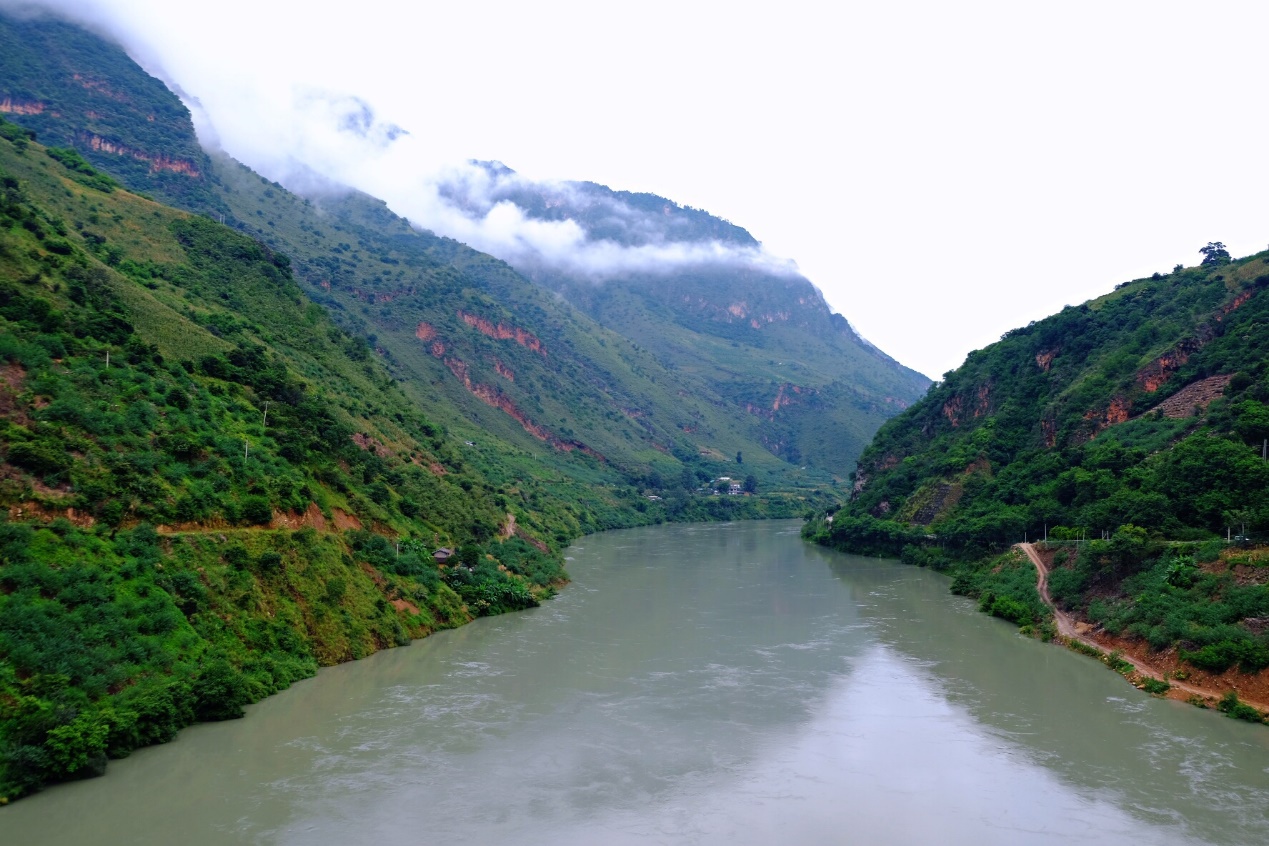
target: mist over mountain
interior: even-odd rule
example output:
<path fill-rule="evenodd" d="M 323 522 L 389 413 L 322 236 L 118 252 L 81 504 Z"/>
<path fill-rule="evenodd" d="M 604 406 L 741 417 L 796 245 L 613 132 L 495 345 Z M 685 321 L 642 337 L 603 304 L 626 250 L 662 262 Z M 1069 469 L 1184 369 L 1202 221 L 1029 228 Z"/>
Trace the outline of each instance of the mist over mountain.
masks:
<path fill-rule="evenodd" d="M 609 387 L 633 377 L 647 382 L 644 389 L 621 388 L 647 439 L 665 452 L 722 454 L 766 452 L 789 464 L 815 466 L 842 477 L 880 422 L 918 397 L 929 383 L 860 339 L 791 263 L 771 258 L 748 232 L 734 224 L 654 195 L 615 191 L 595 183 L 531 181 L 498 164 L 468 162 L 429 173 L 421 138 L 383 121 L 359 98 L 316 91 L 301 91 L 303 132 L 332 139 L 329 144 L 286 148 L 280 171 L 313 202 L 279 218 L 284 195 L 261 192 L 259 180 L 242 180 L 227 157 L 202 152 L 188 122 L 149 119 L 182 108 L 157 80 L 141 72 L 121 50 L 69 24 L 45 18 L 13 24 L 5 46 L 10 70 L 3 79 L 11 116 L 52 142 L 74 147 L 129 186 L 228 223 L 293 256 L 300 276 L 317 298 L 341 300 L 336 316 L 351 330 L 373 336 L 398 360 L 415 357 L 421 324 L 439 330 L 462 314 L 481 315 L 414 275 L 440 255 L 491 281 L 484 264 L 446 246 L 444 235 L 505 260 L 531 280 L 635 345 L 624 351 L 608 346 L 591 355 L 655 360 L 659 374 L 631 360 L 631 376 L 591 378 L 588 384 Z M 490 358 L 488 380 L 473 381 L 474 349 L 457 363 L 445 364 L 453 353 L 418 362 L 417 376 L 453 387 L 457 372 L 467 372 L 472 388 L 459 388 L 454 401 L 467 405 L 472 391 L 483 393 L 533 432 L 573 431 L 572 440 L 613 446 L 611 429 L 579 421 L 580 399 L 548 411 L 531 385 L 500 376 Z M 417 237 L 406 240 L 394 215 L 361 217 L 355 238 L 330 234 L 324 214 L 344 219 L 364 208 L 349 185 L 381 185 L 380 198 L 416 227 Z M 546 339 L 575 320 L 544 304 L 543 323 L 519 328 Z M 668 391 L 706 403 L 705 408 L 652 415 L 648 410 L 674 404 L 648 395 Z M 508 278 L 498 303 L 517 302 L 521 289 Z M 708 435 L 715 443 L 672 444 Z M 402 319 L 413 301 L 422 307 L 410 320 Z M 612 399 L 597 399 L 594 408 L 611 407 Z M 401 333 L 400 350 L 386 342 Z"/>
<path fill-rule="evenodd" d="M 376 196 L 415 225 L 462 242 L 518 266 L 542 266 L 595 280 L 627 272 L 669 272 L 679 268 L 712 265 L 760 269 L 782 275 L 797 273 L 793 261 L 769 254 L 749 233 L 720 219 L 652 195 L 610 191 L 593 183 L 532 181 L 496 163 L 470 161 L 437 152 L 437 132 L 429 126 L 417 134 L 380 117 L 371 103 L 357 93 L 301 84 L 282 94 L 270 112 L 284 110 L 289 117 L 284 127 L 260 119 L 245 151 L 230 151 L 263 175 L 303 194 L 322 193 L 348 186 Z M 22 11 L 25 18 L 37 20 L 51 11 L 77 24 L 86 23 L 124 44 L 154 77 L 169 79 L 152 41 L 154 36 L 122 22 L 123 17 L 76 3 L 48 2 L 37 5 L 9 0 L 1 6 Z M 169 83 L 190 109 L 203 144 L 212 150 L 222 145 L 215 117 L 202 106 L 201 92 L 180 89 Z M 38 91 L 29 91 L 27 99 L 38 103 Z M 10 45 L 15 56 L 25 54 L 18 45 Z M 240 121 L 239 109 L 230 109 L 230 116 Z M 221 108 L 219 120 L 229 119 Z"/>

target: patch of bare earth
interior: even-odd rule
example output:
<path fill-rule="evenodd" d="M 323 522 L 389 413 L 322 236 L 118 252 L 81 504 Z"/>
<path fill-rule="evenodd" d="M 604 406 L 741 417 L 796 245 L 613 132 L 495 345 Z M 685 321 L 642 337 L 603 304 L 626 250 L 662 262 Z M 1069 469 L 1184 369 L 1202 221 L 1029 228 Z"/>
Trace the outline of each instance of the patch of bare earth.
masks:
<path fill-rule="evenodd" d="M 285 513 L 277 512 L 269 527 L 277 529 L 298 529 L 308 527 L 312 528 L 319 532 L 327 532 L 327 522 L 319 507 L 311 501 L 304 512 L 291 512 Z"/>
<path fill-rule="evenodd" d="M 1165 697 L 1183 701 L 1199 700 L 1211 706 L 1231 690 L 1244 703 L 1262 711 L 1269 711 L 1269 670 L 1246 674 L 1235 668 L 1219 674 L 1209 673 L 1182 662 L 1175 648 L 1157 652 L 1151 650 L 1144 640 L 1133 637 L 1114 636 L 1089 621 L 1081 619 L 1055 606 L 1048 591 L 1047 580 L 1053 558 L 1053 551 L 1041 551 L 1033 544 L 1017 544 L 1018 548 L 1025 553 L 1036 567 L 1038 576 L 1037 588 L 1043 601 L 1053 610 L 1059 638 L 1079 642 L 1105 653 L 1118 652 L 1134 667 L 1135 672 L 1128 676 L 1130 682 L 1140 687 L 1146 677 L 1168 681 L 1171 686 Z M 1183 678 L 1175 678 L 1179 671 Z"/>
<path fill-rule="evenodd" d="M 332 510 L 332 520 L 337 530 L 342 531 L 361 529 L 362 525 L 361 521 L 354 515 L 349 514 L 337 508 Z"/>
<path fill-rule="evenodd" d="M 422 613 L 418 606 L 406 600 L 398 598 L 391 601 L 391 603 L 396 610 L 407 612 L 413 615 L 417 616 Z"/>

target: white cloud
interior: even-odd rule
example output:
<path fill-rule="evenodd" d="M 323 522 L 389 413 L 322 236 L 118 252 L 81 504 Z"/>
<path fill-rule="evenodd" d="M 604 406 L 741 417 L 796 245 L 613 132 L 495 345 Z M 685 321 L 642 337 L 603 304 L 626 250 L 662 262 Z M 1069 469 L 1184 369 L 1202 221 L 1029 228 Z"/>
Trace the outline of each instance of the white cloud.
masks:
<path fill-rule="evenodd" d="M 1258 199 L 1269 184 L 1263 157 L 1261 34 L 1269 30 L 1269 5 L 1242 2 L 1186 3 L 1161 0 L 1027 4 L 998 0 L 814 3 L 644 1 L 637 9 L 569 0 L 404 4 L 396 0 L 176 3 L 165 0 L 54 0 L 118 33 L 144 65 L 198 98 L 207 117 L 199 131 L 272 179 L 303 162 L 391 201 L 395 208 L 440 230 L 482 237 L 482 221 L 457 214 L 428 188 L 472 159 L 503 160 L 535 180 L 585 179 L 671 197 L 742 223 L 776 254 L 793 256 L 834 307 L 898 360 L 936 376 L 1009 329 L 1111 289 L 1116 282 L 1198 260 L 1197 248 L 1218 239 L 1242 256 L 1269 242 L 1269 218 Z M 332 109 L 304 101 L 312 90 L 365 99 L 383 120 L 411 132 L 381 150 L 331 128 Z M 548 250 L 570 233 L 549 227 L 521 238 L 520 248 Z"/>

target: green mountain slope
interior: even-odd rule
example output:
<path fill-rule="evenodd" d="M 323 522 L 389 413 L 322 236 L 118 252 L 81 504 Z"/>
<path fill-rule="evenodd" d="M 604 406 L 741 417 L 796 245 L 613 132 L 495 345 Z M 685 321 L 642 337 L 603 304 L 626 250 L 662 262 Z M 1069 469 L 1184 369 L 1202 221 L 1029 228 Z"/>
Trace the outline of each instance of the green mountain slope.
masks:
<path fill-rule="evenodd" d="M 606 327 L 619 332 L 652 354 L 681 380 L 722 401 L 754 441 L 792 464 L 808 464 L 844 476 L 879 424 L 921 396 L 930 380 L 903 367 L 860 338 L 842 316 L 832 313 L 819 291 L 797 272 L 764 268 L 756 239 L 741 227 L 654 195 L 615 191 L 594 183 L 535 184 L 519 178 L 505 166 L 486 164 L 496 188 L 477 198 L 455 194 L 450 198 L 473 213 L 481 213 L 492 202 L 514 202 L 531 219 L 546 221 L 574 220 L 585 232 L 588 245 L 685 252 L 707 250 L 718 257 L 698 262 L 668 262 L 655 271 L 617 267 L 563 270 L 549 262 L 532 258 L 517 259 L 517 267 L 539 284 L 558 293 Z"/>
<path fill-rule="evenodd" d="M 301 200 L 227 160 L 215 160 L 236 226 L 288 251 L 312 296 L 349 330 L 371 339 L 408 391 L 479 449 L 505 444 L 558 472 L 589 482 L 635 484 L 641 488 L 685 490 L 679 483 L 685 466 L 694 481 L 725 473 L 731 456 L 748 451 L 751 471 L 763 472 L 764 489 L 798 484 L 789 466 L 761 448 L 718 397 L 684 384 L 652 355 L 531 284 L 504 263 L 450 240 L 415 230 L 375 201 L 357 194 Z"/>
<path fill-rule="evenodd" d="M 789 323 L 761 333 L 742 331 L 686 310 L 662 319 L 673 295 L 635 284 L 626 308 L 591 309 L 609 328 L 539 290 L 504 264 L 450 240 L 414 230 L 376 201 L 358 195 L 297 197 L 223 158 L 211 160 L 199 149 L 183 105 L 115 48 L 65 24 L 47 20 L 20 22 L 0 17 L 9 53 L 0 78 L 0 107 L 53 142 L 71 146 L 129 187 L 223 221 L 290 255 L 301 282 L 346 329 L 369 338 L 428 413 L 502 459 L 521 451 L 534 454 L 582 485 L 597 481 L 679 494 L 714 476 L 755 474 L 762 491 L 802 488 L 846 473 L 876 425 L 919 395 L 928 383 L 860 342 L 839 317 L 835 322 L 810 283 L 715 274 L 701 285 L 685 276 L 669 286 L 709 292 L 711 299 L 746 297 L 763 310 L 749 319 Z M 678 238 L 715 238 L 743 246 L 755 243 L 746 231 L 695 209 L 660 214 L 667 200 L 589 187 L 641 214 L 655 209 Z M 614 227 L 597 203 L 591 213 L 570 207 L 600 236 Z M 557 214 L 530 192 L 516 198 L 536 214 Z M 535 351 L 501 336 L 537 339 Z M 681 498 L 670 506 L 677 515 L 694 511 Z M 802 314 L 789 320 L 789 310 L 816 314 L 811 326 Z M 729 461 L 737 452 L 747 457 L 744 469 Z M 168 160 L 188 162 L 190 167 L 166 168 Z M 676 480 L 667 490 L 648 482 Z"/>
<path fill-rule="evenodd" d="M 129 188 L 187 207 L 196 205 L 207 212 L 218 208 L 207 156 L 189 131 L 190 112 L 160 81 L 138 71 L 134 62 L 120 49 L 78 26 L 49 17 L 21 20 L 0 14 L 0 112 L 37 132 L 44 144 L 77 148 L 94 166 L 116 174 Z"/>
<path fill-rule="evenodd" d="M 808 524 L 807 536 L 839 548 L 901 555 L 915 562 L 944 566 L 954 559 L 972 560 L 1025 538 L 1093 539 L 1062 554 L 1050 583 L 1059 604 L 1112 635 L 1141 639 L 1157 652 L 1177 648 L 1193 670 L 1221 673 L 1236 665 L 1249 672 L 1269 666 L 1269 638 L 1261 621 L 1269 617 L 1269 573 L 1258 554 L 1224 546 L 1226 533 L 1262 537 L 1269 528 L 1269 463 L 1261 458 L 1269 427 L 1269 254 L 1231 261 L 1219 244 L 1207 247 L 1203 265 L 1120 285 L 1113 293 L 1008 333 L 1001 341 L 973 354 L 920 402 L 882 427 L 859 461 L 852 498 L 830 519 Z M 1045 615 L 1034 592 L 1034 574 L 1026 561 L 1005 566 L 997 561 L 987 569 L 970 567 L 956 587 L 984 599 L 984 608 L 1022 622 L 1039 622 Z"/>
<path fill-rule="evenodd" d="M 324 664 L 355 658 L 473 617 L 533 605 L 565 577 L 553 541 L 577 524 L 563 497 L 546 497 L 536 484 L 495 484 L 467 462 L 441 427 L 420 415 L 363 342 L 341 331 L 296 285 L 286 258 L 219 224 L 178 212 L 121 190 L 70 151 L 41 147 L 11 123 L 0 125 L 0 543 L 0 797 L 15 797 L 45 782 L 99 772 L 107 758 L 168 737 L 194 719 L 222 719 Z M 438 568 L 431 551 L 442 544 L 458 549 L 463 565 Z"/>

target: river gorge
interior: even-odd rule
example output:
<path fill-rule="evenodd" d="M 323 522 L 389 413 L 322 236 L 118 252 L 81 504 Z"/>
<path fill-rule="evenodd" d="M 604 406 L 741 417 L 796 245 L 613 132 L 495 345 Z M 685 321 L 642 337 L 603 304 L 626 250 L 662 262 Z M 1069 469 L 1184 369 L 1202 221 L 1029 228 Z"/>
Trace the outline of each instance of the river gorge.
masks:
<path fill-rule="evenodd" d="M 1179 703 L 1148 697 L 1088 658 L 1032 640 L 949 593 L 946 577 L 892 561 L 832 553 L 801 541 L 798 521 L 664 526 L 612 532 L 581 539 L 569 552 L 573 583 L 537 610 L 488 619 L 334 669 L 248 709 L 246 719 L 189 728 L 175 741 L 111 763 L 107 777 L 46 790 L 0 811 L 0 840 L 8 844 L 693 843 L 1240 844 L 1269 841 L 1269 731 Z"/>

